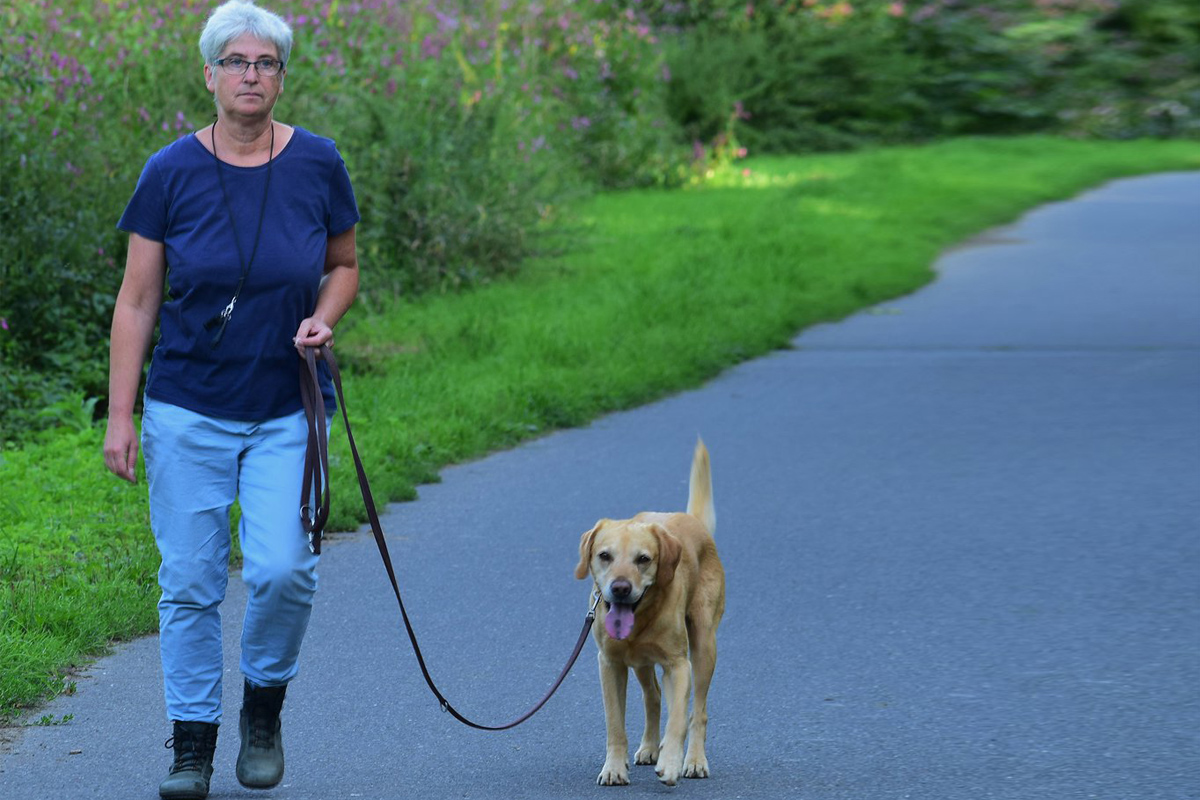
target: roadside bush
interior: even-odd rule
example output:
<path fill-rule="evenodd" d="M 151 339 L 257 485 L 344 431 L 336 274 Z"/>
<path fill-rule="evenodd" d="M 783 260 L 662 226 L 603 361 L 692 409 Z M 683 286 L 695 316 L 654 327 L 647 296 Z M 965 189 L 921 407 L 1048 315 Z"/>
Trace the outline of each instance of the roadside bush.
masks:
<path fill-rule="evenodd" d="M 900 22 L 881 9 L 844 15 L 822 15 L 798 5 L 716 3 L 707 13 L 692 13 L 665 28 L 671 80 L 667 103 L 674 118 L 692 140 L 707 143 L 728 138 L 728 117 L 737 114 L 737 140 L 752 152 L 792 152 L 845 149 L 867 144 L 909 141 L 927 133 L 928 100 L 918 92 L 924 64 L 896 45 Z"/>
<path fill-rule="evenodd" d="M 346 21 L 342 33 L 351 46 L 328 53 L 321 40 L 302 57 L 309 66 L 294 107 L 298 118 L 319 120 L 333 127 L 351 167 L 357 193 L 368 198 L 359 237 L 365 260 L 377 273 L 366 289 L 402 293 L 460 288 L 513 270 L 532 245 L 531 234 L 559 201 L 601 187 L 645 185 L 670 181 L 682 159 L 670 156 L 677 143 L 662 107 L 661 57 L 647 27 L 632 16 L 607 19 L 608 7 L 561 0 L 541 6 L 530 3 L 486 4 L 468 16 L 448 17 L 417 6 L 395 3 L 385 22 L 363 12 Z M 321 70 L 331 58 L 336 70 Z"/>
<path fill-rule="evenodd" d="M 731 0 L 652 2 L 648 14 L 664 32 L 672 79 L 667 104 L 690 139 L 719 146 L 729 138 L 729 110 L 738 107 L 737 139 L 752 152 L 789 152 L 841 149 L 871 143 L 920 140 L 952 135 L 1051 132 L 1111 138 L 1200 136 L 1200 5 L 1184 0 L 999 0 L 984 4 L 953 0 L 930 0 L 923 3 L 807 0 L 764 0 L 748 3 Z"/>
<path fill-rule="evenodd" d="M 4 189 L 0 194 L 0 442 L 52 425 L 55 421 L 42 413 L 44 407 L 68 396 L 76 387 L 87 386 L 93 395 L 106 384 L 106 356 L 97 345 L 98 332 L 107 329 L 113 302 L 112 280 L 117 275 L 111 254 L 121 247 L 110 221 L 102 220 L 96 206 L 78 202 L 78 193 L 86 191 L 80 175 L 71 169 L 63 170 L 54 155 L 34 150 L 27 155 L 10 146 L 13 137 L 0 137 L 0 174 L 4 176 Z"/>
<path fill-rule="evenodd" d="M 1175 0 L 1123 0 L 1099 21 L 1097 28 L 1115 44 L 1081 67 L 1089 76 L 1092 83 L 1087 102 L 1069 105 L 1060 116 L 1067 130 L 1080 135 L 1125 138 L 1148 136 L 1168 138 L 1200 138 L 1200 4 Z M 1111 76 L 1120 77 L 1115 86 Z M 1114 60 L 1121 60 L 1119 65 L 1110 64 Z"/>
<path fill-rule="evenodd" d="M 905 43 L 927 63 L 927 94 L 940 120 L 938 134 L 1046 131 L 1110 138 L 1200 135 L 1196 72 L 1200 65 L 1200 7 L 1178 0 L 1042 0 L 1038 2 L 1007 0 L 985 6 L 941 0 L 923 5 L 905 18 Z"/>

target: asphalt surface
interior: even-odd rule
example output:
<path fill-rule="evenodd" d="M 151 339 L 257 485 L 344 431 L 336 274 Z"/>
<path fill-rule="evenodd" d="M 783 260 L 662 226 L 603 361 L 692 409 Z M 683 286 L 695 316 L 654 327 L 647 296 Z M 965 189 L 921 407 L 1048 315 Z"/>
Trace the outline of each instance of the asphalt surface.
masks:
<path fill-rule="evenodd" d="M 728 578 L 728 603 L 710 704 L 710 778 L 664 788 L 649 767 L 633 767 L 630 788 L 596 788 L 605 735 L 593 644 L 543 713 L 511 733 L 479 733 L 442 712 L 421 681 L 369 534 L 343 535 L 328 546 L 300 678 L 292 685 L 283 719 L 289 771 L 277 789 L 251 793 L 235 783 L 240 581 L 231 582 L 227 614 L 227 705 L 212 798 L 541 798 L 633 797 L 983 800 L 987 798 L 1185 800 L 1200 794 L 1200 172 L 1125 180 L 1040 209 L 943 257 L 938 280 L 918 293 L 798 336 L 792 348 L 734 368 L 701 389 L 445 471 L 442 484 L 422 488 L 420 501 L 390 507 L 384 522 L 410 611 L 435 677 L 456 707 L 486 723 L 507 722 L 542 695 L 568 654 L 586 610 L 589 586 L 572 578 L 579 535 L 599 517 L 683 508 L 692 445 L 703 434 L 712 455 L 720 547 Z M 0 758 L 0 799 L 151 798 L 169 763 L 155 638 L 123 645 L 80 678 L 78 692 L 39 711 L 70 722 L 20 730 Z M 631 740 L 638 741 L 639 693 L 630 689 Z M 345 479 L 340 502 L 355 500 Z"/>

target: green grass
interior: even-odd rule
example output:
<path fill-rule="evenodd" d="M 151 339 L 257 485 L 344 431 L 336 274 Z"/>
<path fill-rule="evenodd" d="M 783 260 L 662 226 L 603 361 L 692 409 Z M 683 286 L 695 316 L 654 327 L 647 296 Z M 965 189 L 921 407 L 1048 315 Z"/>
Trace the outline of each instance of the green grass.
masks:
<path fill-rule="evenodd" d="M 559 252 L 528 261 L 519 277 L 465 294 L 386 302 L 368 296 L 339 332 L 337 350 L 346 372 L 350 411 L 378 500 L 411 499 L 419 482 L 434 480 L 440 467 L 701 383 L 729 365 L 786 345 L 799 329 L 908 292 L 932 279 L 931 264 L 942 250 L 986 228 L 1012 221 L 1023 211 L 1115 177 L 1171 169 L 1200 169 L 1200 144 L 1179 142 L 1075 142 L 1046 138 L 959 140 L 937 145 L 828 156 L 762 159 L 746 163 L 752 172 L 718 175 L 704 187 L 684 191 L 609 193 L 589 201 L 541 235 L 544 249 Z M 26 448 L 2 453 L 0 516 L 0 718 L 64 688 L 70 669 L 117 639 L 154 631 L 157 557 L 149 531 L 144 487 L 130 488 L 103 472 L 100 430 L 82 426 Z M 344 436 L 333 443 L 336 528 L 351 529 L 363 520 Z"/>

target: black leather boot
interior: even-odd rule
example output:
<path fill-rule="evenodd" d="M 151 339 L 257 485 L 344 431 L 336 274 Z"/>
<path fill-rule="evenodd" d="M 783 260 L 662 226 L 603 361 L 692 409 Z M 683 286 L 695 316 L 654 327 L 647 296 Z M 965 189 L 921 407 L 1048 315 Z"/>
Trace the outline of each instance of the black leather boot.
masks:
<path fill-rule="evenodd" d="M 284 770 L 284 758 L 281 731 L 280 714 L 287 686 L 258 688 L 245 680 L 243 703 L 240 719 L 241 746 L 236 767 L 236 773 L 239 783 L 248 788 L 271 788 L 281 781 Z"/>
<path fill-rule="evenodd" d="M 160 797 L 164 800 L 204 800 L 208 796 L 219 724 L 200 722 L 173 721 L 173 736 L 167 741 L 166 746 L 174 749 L 174 762 L 166 779 L 159 786 Z"/>

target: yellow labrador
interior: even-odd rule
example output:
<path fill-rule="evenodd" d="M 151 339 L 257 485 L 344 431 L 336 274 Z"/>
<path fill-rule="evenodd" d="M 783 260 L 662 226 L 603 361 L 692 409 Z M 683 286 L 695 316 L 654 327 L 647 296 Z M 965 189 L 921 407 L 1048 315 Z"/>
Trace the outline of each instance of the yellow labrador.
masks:
<path fill-rule="evenodd" d="M 708 451 L 701 440 L 697 444 L 692 462 L 687 513 L 641 513 L 629 520 L 602 520 L 582 536 L 576 578 L 585 579 L 590 573 L 605 604 L 602 625 L 594 625 L 593 633 L 599 648 L 599 664 L 607 727 L 606 759 L 596 782 L 604 786 L 629 784 L 628 743 L 625 720 L 628 669 L 632 668 L 641 685 L 645 703 L 645 731 L 635 756 L 636 764 L 653 764 L 662 783 L 674 786 L 680 777 L 705 778 L 710 774 L 705 749 L 708 692 L 717 657 L 716 633 L 725 605 L 724 573 L 713 539 L 715 520 Z M 659 742 L 660 702 L 664 695 L 668 714 L 665 734 Z M 660 694 L 655 665 L 663 667 L 663 686 Z M 694 683 L 693 712 L 688 722 L 689 693 Z"/>

